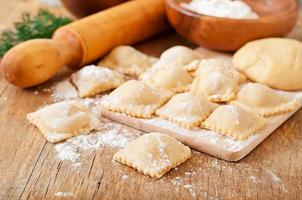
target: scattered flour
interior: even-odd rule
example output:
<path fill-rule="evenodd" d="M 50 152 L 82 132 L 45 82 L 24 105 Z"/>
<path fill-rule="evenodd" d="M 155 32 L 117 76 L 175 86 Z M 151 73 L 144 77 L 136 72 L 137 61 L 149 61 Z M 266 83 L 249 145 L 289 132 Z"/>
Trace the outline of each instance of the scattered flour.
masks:
<path fill-rule="evenodd" d="M 277 183 L 282 181 L 282 179 L 275 174 L 270 171 L 267 171 L 267 172 L 271 177 L 274 182 Z"/>
<path fill-rule="evenodd" d="M 255 176 L 251 176 L 249 177 L 250 181 L 254 184 L 260 184 L 261 186 L 274 187 L 282 190 L 283 192 L 288 193 L 288 190 L 285 184 L 282 179 L 272 172 L 267 170 L 264 170 L 265 173 L 260 177 Z M 274 184 L 271 184 L 272 183 Z"/>
<path fill-rule="evenodd" d="M 250 176 L 249 178 L 253 184 L 261 183 L 261 181 L 255 176 Z"/>
<path fill-rule="evenodd" d="M 187 184 L 189 185 L 184 185 L 184 188 L 188 189 L 192 196 L 194 198 L 196 195 L 195 191 L 193 191 L 192 186 L 193 185 Z"/>
<path fill-rule="evenodd" d="M 54 196 L 59 197 L 72 197 L 73 195 L 73 193 L 71 192 L 56 192 L 54 195 Z"/>
<path fill-rule="evenodd" d="M 192 178 L 196 176 L 196 172 L 194 171 L 186 171 L 183 176 L 177 176 L 171 180 L 171 182 L 174 187 L 176 192 L 182 192 L 183 190 L 187 190 L 190 194 L 193 200 L 194 199 L 198 199 L 202 196 L 206 198 L 208 197 L 208 196 L 207 192 L 202 192 L 198 187 L 193 185 L 191 182 L 192 182 Z M 198 194 L 197 196 L 197 192 L 198 190 Z"/>
<path fill-rule="evenodd" d="M 80 135 L 69 139 L 64 142 L 55 145 L 55 149 L 57 153 L 57 158 L 61 160 L 67 160 L 72 162 L 75 167 L 81 167 L 81 152 L 86 150 L 90 151 L 95 150 L 99 150 L 106 146 L 112 147 L 121 148 L 125 147 L 128 143 L 139 136 L 140 136 L 140 132 L 134 130 L 130 131 L 122 125 L 110 121 L 106 119 L 102 119 L 102 125 L 99 130 L 92 133 L 88 135 Z"/>
<path fill-rule="evenodd" d="M 69 160 L 73 162 L 77 162 L 79 160 L 80 156 L 80 154 L 79 154 L 76 146 L 71 145 L 67 145 L 63 143 L 64 144 L 61 144 L 55 145 L 55 149 L 58 153 L 58 158 L 61 160 Z"/>
<path fill-rule="evenodd" d="M 51 95 L 51 96 L 54 101 L 58 101 L 70 99 L 74 99 L 78 97 L 77 91 L 75 87 L 73 86 L 69 80 L 63 80 L 65 81 L 59 82 L 52 88 L 53 92 Z"/>

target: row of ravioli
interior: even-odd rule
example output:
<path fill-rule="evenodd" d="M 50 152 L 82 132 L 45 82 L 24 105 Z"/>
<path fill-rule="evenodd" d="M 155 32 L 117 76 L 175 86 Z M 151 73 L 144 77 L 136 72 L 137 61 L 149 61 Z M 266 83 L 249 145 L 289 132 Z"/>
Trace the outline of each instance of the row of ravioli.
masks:
<path fill-rule="evenodd" d="M 107 109 L 116 112 L 124 113 L 133 117 L 142 118 L 151 118 L 155 115 L 185 128 L 190 129 L 201 127 L 217 132 L 237 140 L 244 140 L 265 126 L 266 121 L 265 117 L 289 112 L 295 109 L 299 106 L 298 102 L 293 98 L 286 94 L 280 93 L 264 85 L 257 83 L 248 83 L 243 85 L 239 91 L 236 99 L 226 104 L 219 104 L 212 102 L 204 96 L 190 92 L 185 92 L 176 94 L 167 90 L 155 89 L 140 81 L 135 80 L 131 80 L 126 82 L 116 89 L 103 99 L 102 105 Z"/>
<path fill-rule="evenodd" d="M 105 109 L 126 114 L 138 118 L 151 118 L 157 116 L 188 129 L 192 129 L 201 127 L 215 131 L 237 140 L 243 140 L 264 127 L 266 121 L 264 117 L 290 112 L 299 106 L 298 102 L 288 94 L 283 92 L 274 90 L 263 84 L 257 83 L 248 83 L 246 77 L 235 69 L 229 58 L 207 58 L 198 52 L 184 46 L 175 46 L 163 52 L 159 59 L 144 54 L 129 46 L 118 46 L 99 63 L 100 66 L 91 65 L 83 68 L 71 76 L 71 81 L 76 87 L 80 97 L 91 97 L 102 92 L 114 89 L 111 93 L 103 98 L 102 105 Z M 138 80 L 127 80 L 139 77 Z"/>
<path fill-rule="evenodd" d="M 188 129 L 199 127 L 206 128 L 228 136 L 236 140 L 244 140 L 257 131 L 264 127 L 266 121 L 264 117 L 286 113 L 292 111 L 300 105 L 292 96 L 287 93 L 274 90 L 263 84 L 257 83 L 246 83 L 247 79 L 244 74 L 237 71 L 232 65 L 230 59 L 224 58 L 215 58 L 207 59 L 198 52 L 186 47 L 178 46 L 169 49 L 164 52 L 156 62 L 153 57 L 148 60 L 154 62 L 151 67 L 139 71 L 137 65 L 139 56 L 132 54 L 136 59 L 136 64 L 132 63 L 132 65 L 127 64 L 128 68 L 123 67 L 120 60 L 114 55 L 122 55 L 117 52 L 126 47 L 120 47 L 116 49 L 103 60 L 99 64 L 110 66 L 111 68 L 128 75 L 137 75 L 140 81 L 129 81 L 123 84 L 104 99 L 103 106 L 112 111 L 124 113 L 133 117 L 144 118 L 151 118 L 154 114 L 164 119 Z M 147 59 L 147 55 L 142 56 Z"/>

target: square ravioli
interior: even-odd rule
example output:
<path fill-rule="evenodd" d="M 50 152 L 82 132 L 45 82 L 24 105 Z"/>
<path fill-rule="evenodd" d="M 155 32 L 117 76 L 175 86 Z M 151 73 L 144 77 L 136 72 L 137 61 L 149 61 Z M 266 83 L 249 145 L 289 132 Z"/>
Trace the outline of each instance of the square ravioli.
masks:
<path fill-rule="evenodd" d="M 238 80 L 239 84 L 243 83 L 247 81 L 247 76 L 240 72 L 234 67 L 230 58 L 223 58 L 219 57 L 217 58 L 213 58 L 205 59 L 201 61 L 198 67 L 198 69 L 194 74 L 196 75 L 201 73 L 205 73 L 205 71 L 210 70 L 217 69 L 223 71 L 231 71 L 233 74 Z"/>
<path fill-rule="evenodd" d="M 134 76 L 138 76 L 148 68 L 152 66 L 158 59 L 147 55 L 142 53 L 134 48 L 130 46 L 118 46 L 109 53 L 104 59 L 100 61 L 98 65 L 108 67 L 112 69 L 127 75 Z"/>
<path fill-rule="evenodd" d="M 170 65 L 171 66 L 167 65 L 168 66 L 159 66 L 161 67 L 154 66 L 150 68 L 139 77 L 143 82 L 154 88 L 168 90 L 174 92 L 181 92 L 188 91 L 191 84 L 193 80 L 192 76 L 184 69 L 182 67 L 175 65 L 176 66 Z"/>
<path fill-rule="evenodd" d="M 127 145 L 127 147 L 119 151 L 114 155 L 113 159 L 126 165 L 130 166 L 147 175 L 154 177 L 159 178 L 171 169 L 179 165 L 184 162 L 191 157 L 191 151 L 189 147 L 185 146 L 181 143 L 172 137 L 162 133 L 151 133 L 142 136 L 134 140 Z"/>
<path fill-rule="evenodd" d="M 48 141 L 52 143 L 58 142 L 80 134 L 86 134 L 95 129 L 99 126 L 100 121 L 95 115 L 91 113 L 89 109 L 80 103 L 74 100 L 64 101 L 47 106 L 27 115 L 28 121 L 37 127 L 41 132 L 46 139 Z"/>
<path fill-rule="evenodd" d="M 232 101 L 231 104 L 239 106 L 265 117 L 271 116 L 273 115 L 286 113 L 292 111 L 298 107 L 299 103 L 295 99 L 291 98 L 288 94 L 282 93 L 279 91 L 274 90 L 263 84 L 257 83 L 249 83 L 242 86 L 237 95 L 236 100 Z"/>
<path fill-rule="evenodd" d="M 168 49 L 162 53 L 158 62 L 154 64 L 154 66 L 159 67 L 160 67 L 168 65 L 176 66 L 174 65 L 180 66 L 184 69 L 189 72 L 194 71 L 197 69 L 200 63 L 205 57 L 201 54 L 200 53 L 189 48 L 184 46 L 175 46 Z"/>
<path fill-rule="evenodd" d="M 90 66 L 86 66 L 77 72 L 73 74 L 72 73 L 71 79 L 73 83 L 77 88 L 79 93 L 79 96 L 83 98 L 86 97 L 90 97 L 102 92 L 115 88 L 122 84 L 124 81 L 123 75 L 117 72 L 111 70 L 107 68 L 93 65 L 88 65 Z"/>
<path fill-rule="evenodd" d="M 227 59 L 217 58 L 211 59 L 203 60 L 201 64 L 195 74 L 196 76 L 192 84 L 190 91 L 191 92 L 196 95 L 202 95 L 206 97 L 211 101 L 217 103 L 221 103 L 228 102 L 234 99 L 236 96 L 237 91 L 239 87 L 239 83 L 245 81 L 244 78 L 240 74 L 231 64 Z"/>
<path fill-rule="evenodd" d="M 173 94 L 172 92 L 163 90 L 155 89 L 152 88 L 140 81 L 135 80 L 131 80 L 124 83 L 112 92 L 107 96 L 105 96 L 102 102 L 102 106 L 107 109 L 116 112 L 127 114 L 134 117 L 145 118 L 150 118 L 155 113 L 156 109 L 163 105 L 167 101 L 170 99 Z"/>
<path fill-rule="evenodd" d="M 260 130 L 264 128 L 265 123 L 265 119 L 255 113 L 249 112 L 244 109 L 243 108 L 231 105 L 223 105 L 215 109 L 209 117 L 202 123 L 202 127 L 222 134 L 236 140 L 246 140 L 250 136 Z"/>
<path fill-rule="evenodd" d="M 194 128 L 200 125 L 202 121 L 206 119 L 215 108 L 216 106 L 205 98 L 201 96 L 197 96 L 190 93 L 180 93 L 182 94 L 177 94 L 170 99 L 167 104 L 166 104 L 161 108 L 156 111 L 156 113 L 159 117 L 167 120 L 188 129 Z"/>

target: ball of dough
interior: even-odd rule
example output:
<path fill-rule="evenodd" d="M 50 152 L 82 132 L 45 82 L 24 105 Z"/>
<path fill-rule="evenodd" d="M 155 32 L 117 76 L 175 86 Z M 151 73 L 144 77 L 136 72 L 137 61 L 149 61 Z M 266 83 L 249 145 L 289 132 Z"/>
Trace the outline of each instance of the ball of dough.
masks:
<path fill-rule="evenodd" d="M 258 82 L 263 83 L 271 87 L 282 90 L 302 90 L 302 43 L 298 41 L 290 39 L 278 38 L 269 38 L 253 41 L 248 43 L 236 52 L 233 58 L 233 63 L 235 67 L 248 76 L 249 79 Z"/>

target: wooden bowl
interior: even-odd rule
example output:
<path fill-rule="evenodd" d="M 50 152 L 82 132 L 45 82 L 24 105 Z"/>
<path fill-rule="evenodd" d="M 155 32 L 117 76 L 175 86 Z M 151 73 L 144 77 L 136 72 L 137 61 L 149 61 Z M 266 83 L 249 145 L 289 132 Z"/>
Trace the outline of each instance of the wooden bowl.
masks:
<path fill-rule="evenodd" d="M 224 18 L 202 15 L 188 10 L 179 5 L 184 2 L 190 2 L 190 0 L 166 0 L 166 10 L 169 21 L 176 31 L 190 41 L 198 45 L 217 50 L 230 51 L 236 51 L 246 43 L 252 40 L 269 37 L 277 37 L 284 36 L 290 32 L 294 27 L 298 17 L 299 11 L 299 4 L 298 0 L 244 0 L 260 17 L 257 19 L 253 19 L 249 20 Z"/>
<path fill-rule="evenodd" d="M 67 10 L 74 15 L 79 18 L 92 14 L 96 12 L 100 11 L 127 1 L 128 0 L 61 0 L 62 3 Z"/>

